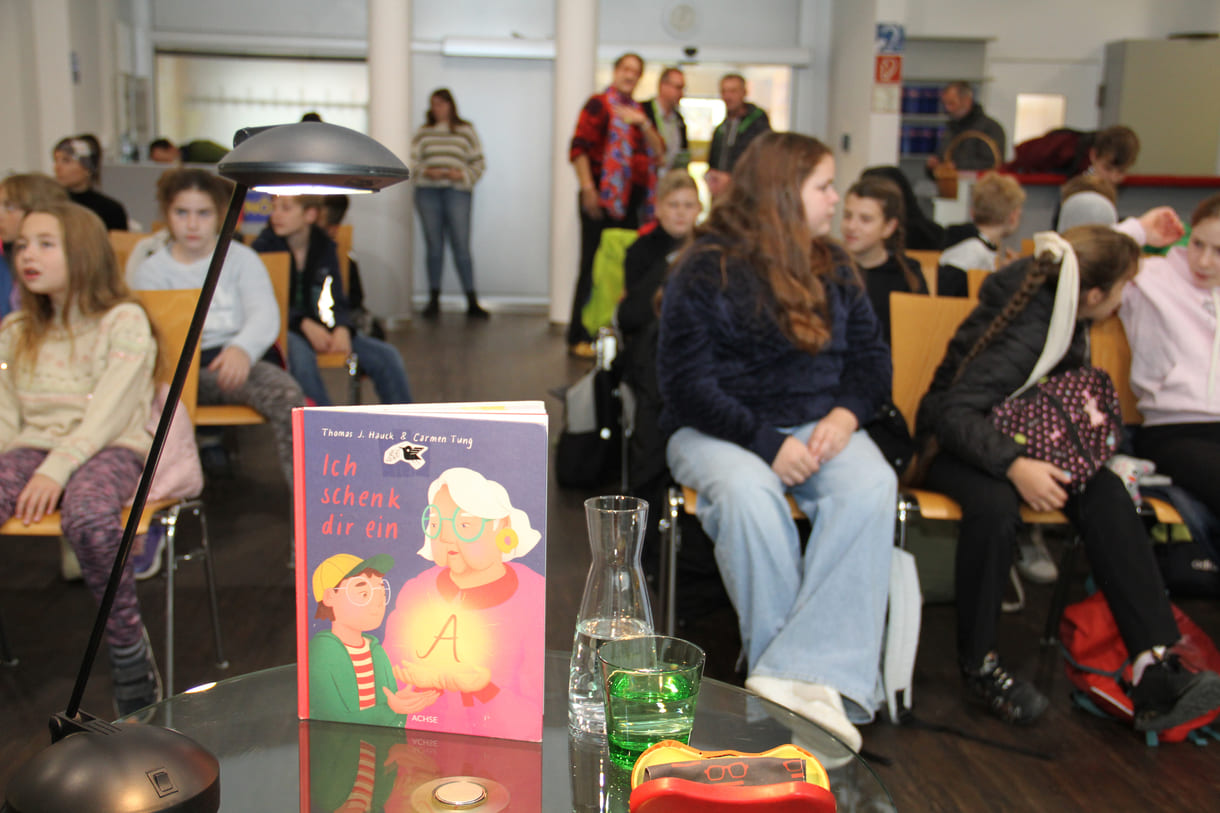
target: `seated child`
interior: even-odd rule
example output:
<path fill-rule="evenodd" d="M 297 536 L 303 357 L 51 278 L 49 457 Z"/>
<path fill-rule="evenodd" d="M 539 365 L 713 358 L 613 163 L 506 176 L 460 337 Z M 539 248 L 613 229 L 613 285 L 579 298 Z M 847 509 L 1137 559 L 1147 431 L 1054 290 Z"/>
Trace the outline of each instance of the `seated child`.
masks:
<path fill-rule="evenodd" d="M 3 251 L 0 255 L 0 319 L 20 306 L 20 286 L 16 284 L 11 272 L 13 246 L 20 234 L 21 223 L 26 213 L 32 209 L 56 202 L 68 200 L 66 191 L 50 177 L 37 173 L 11 175 L 0 182 L 0 240 L 3 244 Z"/>
<path fill-rule="evenodd" d="M 996 428 L 988 418 L 991 409 L 1048 372 L 1063 373 L 1087 363 L 1088 322 L 1112 316 L 1121 301 L 1123 288 L 1139 267 L 1139 243 L 1119 231 L 1099 226 L 1080 226 L 1064 235 L 1040 233 L 1037 256 L 1020 260 L 986 278 L 976 310 L 962 323 L 950 344 L 917 414 L 917 437 L 925 442 L 926 484 L 958 501 L 963 511 L 956 557 L 958 663 L 969 693 L 983 702 L 991 713 L 1010 723 L 1033 723 L 1045 710 L 1049 702 L 1033 683 L 1010 672 L 998 655 L 998 616 L 1024 502 L 1039 511 L 1062 510 L 1080 534 L 1097 583 L 1108 604 L 1133 663 L 1134 727 L 1141 731 L 1162 731 L 1220 706 L 1220 677 L 1211 672 L 1184 669 L 1172 651 L 1180 636 L 1143 524 L 1120 479 L 1105 466 L 1083 482 L 1050 463 L 1025 454 L 1026 447 Z M 1150 242 L 1170 243 L 1181 232 L 1175 231 L 1165 240 L 1149 232 Z"/>
<path fill-rule="evenodd" d="M 317 223 L 323 204 L 322 196 L 274 196 L 270 221 L 254 241 L 253 248 L 259 252 L 288 251 L 291 258 L 291 281 L 289 305 L 289 369 L 308 397 L 320 406 L 330 405 L 331 401 L 318 370 L 316 353 L 357 354 L 360 368 L 371 377 L 380 400 L 385 404 L 409 403 L 411 399 L 405 366 L 397 350 L 386 342 L 353 332 L 347 298 L 340 277 L 336 244 Z"/>
<path fill-rule="evenodd" d="M 962 285 L 965 281 L 965 270 L 984 269 L 990 271 L 1017 258 L 1011 249 L 1005 252 L 1002 261 L 999 256 L 1000 247 L 1005 239 L 1015 233 L 1020 223 L 1026 193 L 1013 176 L 989 171 L 972 186 L 970 211 L 972 223 L 961 241 L 946 247 L 940 258 L 941 268 L 953 269 L 946 276 L 951 275 Z M 965 296 L 967 291 L 957 292 L 955 285 L 953 291 L 943 291 L 938 288 L 938 294 Z"/>
<path fill-rule="evenodd" d="M 1063 232 L 1077 225 L 1113 225 L 1119 221 L 1117 210 L 1117 190 L 1111 182 L 1095 174 L 1081 174 L 1065 183 L 1061 189 L 1060 198 L 1060 209 L 1056 227 L 1057 231 Z"/>
<path fill-rule="evenodd" d="M 201 405 L 238 404 L 252 407 L 264 417 L 275 435 L 278 458 L 286 482 L 292 486 L 292 449 L 291 410 L 304 404 L 304 395 L 292 376 L 279 365 L 273 346 L 280 329 L 279 306 L 265 268 L 255 251 L 235 241 L 228 248 L 224 265 L 202 330 L 198 401 Z M 226 210 L 233 184 L 202 169 L 179 169 L 165 172 L 158 181 L 157 196 L 170 238 L 167 243 L 141 263 L 130 280 L 135 289 L 181 289 L 202 287 L 221 225 L 220 213 Z"/>
<path fill-rule="evenodd" d="M 1214 516 L 1220 517 L 1220 359 L 1217 315 L 1220 311 L 1220 195 L 1210 196 L 1194 210 L 1189 245 L 1172 249 L 1165 257 L 1144 257 L 1142 270 L 1125 290 L 1120 315 L 1132 350 L 1131 383 L 1145 422 L 1134 438 L 1138 455 L 1156 462 L 1157 469 L 1206 505 Z"/>
<path fill-rule="evenodd" d="M 929 293 L 919 264 L 905 255 L 905 209 L 900 189 L 890 181 L 877 175 L 869 175 L 862 178 L 846 192 L 841 227 L 844 246 L 863 274 L 866 289 L 886 344 L 890 343 L 890 294 L 894 291 L 908 293 Z"/>
<path fill-rule="evenodd" d="M 100 182 L 102 155 L 100 145 L 96 137 L 89 133 L 61 139 L 53 149 L 54 172 L 56 180 L 68 193 L 72 201 L 92 210 L 100 216 L 108 230 L 128 230 L 128 214 L 120 202 L 98 191 L 97 186 Z"/>
<path fill-rule="evenodd" d="M 103 222 L 89 209 L 62 201 L 32 208 L 22 222 L 14 262 L 23 305 L 0 324 L 0 522 L 15 516 L 29 525 L 60 509 L 62 530 L 79 560 L 86 584 L 97 601 L 103 596 L 123 534 L 122 511 L 135 492 L 153 437 L 144 429 L 150 414 L 157 349 L 147 316 L 122 279 Z M 161 699 L 162 688 L 144 624 L 129 560 L 119 585 L 104 633 L 110 652 L 116 715 L 127 715 Z"/>

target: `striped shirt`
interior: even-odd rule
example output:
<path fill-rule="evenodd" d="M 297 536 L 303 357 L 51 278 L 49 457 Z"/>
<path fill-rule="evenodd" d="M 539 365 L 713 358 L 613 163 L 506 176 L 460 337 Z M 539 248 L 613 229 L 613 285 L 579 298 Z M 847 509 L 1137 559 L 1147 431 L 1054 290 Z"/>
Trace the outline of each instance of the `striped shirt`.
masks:
<path fill-rule="evenodd" d="M 413 183 L 420 187 L 449 187 L 469 191 L 485 171 L 485 161 L 480 142 L 473 126 L 468 123 L 457 125 L 451 133 L 448 123 L 439 124 L 425 125 L 417 131 L 412 141 L 410 158 L 412 166 Z M 433 168 L 458 169 L 464 174 L 461 180 L 428 178 L 426 170 Z"/>
<path fill-rule="evenodd" d="M 376 703 L 376 691 L 374 669 L 370 646 L 367 639 L 363 639 L 359 647 L 345 646 L 352 660 L 357 683 L 359 710 L 371 709 Z"/>

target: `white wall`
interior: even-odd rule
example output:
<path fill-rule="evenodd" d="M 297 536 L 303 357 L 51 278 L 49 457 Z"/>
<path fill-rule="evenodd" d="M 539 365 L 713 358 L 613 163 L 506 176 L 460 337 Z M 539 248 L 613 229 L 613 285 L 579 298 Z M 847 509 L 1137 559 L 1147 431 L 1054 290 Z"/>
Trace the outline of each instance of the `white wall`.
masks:
<path fill-rule="evenodd" d="M 1096 128 L 1098 121 L 1097 94 L 1102 77 L 1104 43 L 1117 40 L 1162 37 L 1177 31 L 1220 31 L 1220 3 L 1215 0 L 1095 0 L 1091 2 L 1065 2 L 1058 0 L 906 0 L 907 36 L 955 36 L 995 38 L 988 44 L 988 72 L 990 79 L 983 88 L 981 99 L 988 113 L 1013 132 L 1017 92 L 1058 93 L 1067 97 L 1066 126 L 1084 129 Z"/>
<path fill-rule="evenodd" d="M 4 126 L 0 127 L 0 169 L 5 173 L 26 171 L 40 166 L 36 157 L 39 151 L 37 144 L 38 120 L 31 98 L 28 70 L 33 60 L 32 45 L 29 33 L 32 27 L 28 4 L 21 2 L 0 2 L 0 109 L 4 110 Z"/>

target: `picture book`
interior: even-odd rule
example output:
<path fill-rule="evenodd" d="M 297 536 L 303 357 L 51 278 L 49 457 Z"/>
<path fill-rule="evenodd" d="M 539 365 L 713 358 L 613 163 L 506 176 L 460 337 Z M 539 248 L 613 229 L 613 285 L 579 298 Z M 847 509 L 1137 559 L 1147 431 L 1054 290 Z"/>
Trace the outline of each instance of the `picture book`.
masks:
<path fill-rule="evenodd" d="M 293 412 L 295 545 L 299 717 L 537 742 L 541 740 L 543 708 L 547 419 L 542 402 L 305 408 Z"/>

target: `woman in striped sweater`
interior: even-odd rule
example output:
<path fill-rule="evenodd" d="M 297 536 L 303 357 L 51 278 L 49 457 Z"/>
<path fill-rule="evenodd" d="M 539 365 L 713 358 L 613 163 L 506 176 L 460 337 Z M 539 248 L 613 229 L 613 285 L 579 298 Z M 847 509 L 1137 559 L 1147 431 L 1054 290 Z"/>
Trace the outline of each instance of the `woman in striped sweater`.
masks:
<path fill-rule="evenodd" d="M 480 142 L 473 126 L 459 116 L 453 96 L 448 89 L 442 88 L 433 92 L 425 124 L 416 133 L 412 142 L 411 159 L 415 174 L 415 203 L 422 223 L 426 245 L 426 260 L 431 298 L 423 313 L 424 317 L 433 319 L 438 316 L 445 241 L 449 242 L 459 277 L 467 298 L 469 317 L 485 319 L 489 314 L 479 305 L 475 291 L 470 246 L 470 228 L 472 188 L 484 171 L 485 163 Z"/>

